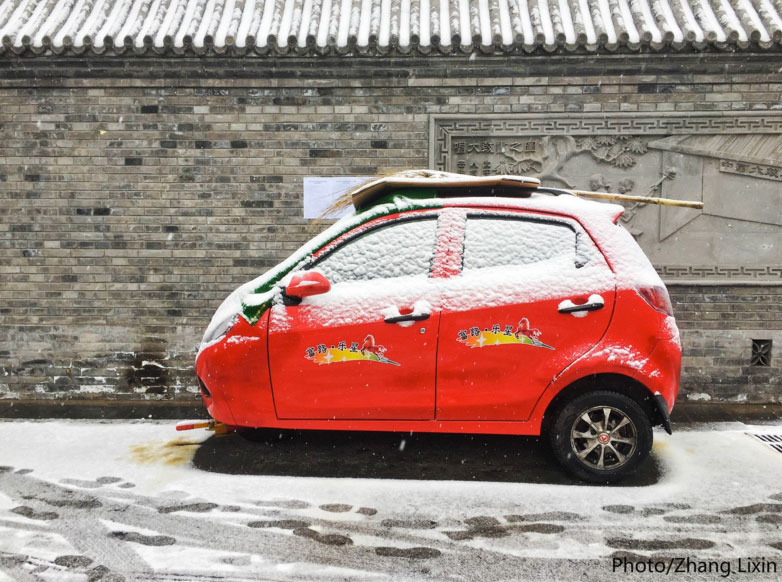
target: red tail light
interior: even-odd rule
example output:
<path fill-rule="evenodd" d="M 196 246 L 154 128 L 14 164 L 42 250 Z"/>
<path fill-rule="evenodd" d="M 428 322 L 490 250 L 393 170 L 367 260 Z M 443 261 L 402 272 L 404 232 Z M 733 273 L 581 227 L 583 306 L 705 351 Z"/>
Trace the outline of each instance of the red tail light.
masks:
<path fill-rule="evenodd" d="M 672 306 L 667 291 L 664 287 L 642 287 L 637 289 L 637 291 L 642 298 L 654 309 L 669 316 L 673 316 Z"/>

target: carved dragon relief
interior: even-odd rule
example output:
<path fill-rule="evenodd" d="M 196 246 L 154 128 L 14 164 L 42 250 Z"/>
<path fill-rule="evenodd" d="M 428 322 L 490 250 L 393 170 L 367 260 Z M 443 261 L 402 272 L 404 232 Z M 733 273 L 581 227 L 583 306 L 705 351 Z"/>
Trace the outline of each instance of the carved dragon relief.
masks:
<path fill-rule="evenodd" d="M 578 187 L 572 180 L 562 174 L 564 167 L 577 155 L 586 154 L 600 165 L 610 166 L 619 170 L 626 170 L 636 165 L 640 157 L 648 152 L 647 140 L 636 136 L 601 135 L 580 137 L 555 135 L 543 137 L 528 137 L 517 140 L 506 140 L 454 141 L 453 146 L 457 156 L 456 167 L 458 172 L 476 175 L 510 174 L 535 176 L 543 180 L 560 182 L 570 189 Z M 648 205 L 641 203 L 628 203 L 626 213 L 620 218 L 635 238 L 641 237 L 644 231 L 632 225 L 639 209 Z M 677 168 L 670 167 L 663 170 L 659 177 L 643 192 L 635 192 L 652 197 L 660 195 L 662 182 L 675 179 Z M 604 174 L 596 173 L 590 177 L 589 189 L 595 191 L 611 191 L 613 184 Z M 615 185 L 618 193 L 629 193 L 635 190 L 636 184 L 632 178 L 623 178 Z"/>
<path fill-rule="evenodd" d="M 429 156 L 431 168 L 477 175 L 510 174 L 532 175 L 543 179 L 548 185 L 700 201 L 706 204 L 703 210 L 661 207 L 656 212 L 649 206 L 627 204 L 623 222 L 661 272 L 674 279 L 779 279 L 778 245 L 772 244 L 782 229 L 782 111 L 749 112 L 627 113 L 434 115 L 430 117 Z"/>

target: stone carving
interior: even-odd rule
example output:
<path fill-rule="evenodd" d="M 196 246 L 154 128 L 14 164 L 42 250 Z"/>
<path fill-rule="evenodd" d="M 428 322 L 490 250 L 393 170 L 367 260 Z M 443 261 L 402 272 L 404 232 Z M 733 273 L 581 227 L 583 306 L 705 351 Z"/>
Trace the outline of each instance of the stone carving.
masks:
<path fill-rule="evenodd" d="M 778 167 L 759 164 L 754 164 L 726 159 L 721 159 L 719 168 L 721 172 L 739 174 L 749 176 L 769 179 L 771 180 L 782 181 L 782 168 Z"/>
<path fill-rule="evenodd" d="M 504 174 L 532 175 L 541 178 L 546 185 L 705 201 L 704 211 L 628 203 L 622 221 L 668 278 L 780 278 L 779 271 L 767 267 L 778 264 L 778 250 L 782 237 L 782 192 L 777 184 L 782 180 L 782 113 L 716 115 L 701 113 L 686 115 L 657 115 L 646 117 L 637 114 L 541 116 L 537 115 L 433 116 L 430 135 L 431 168 L 477 175 Z"/>

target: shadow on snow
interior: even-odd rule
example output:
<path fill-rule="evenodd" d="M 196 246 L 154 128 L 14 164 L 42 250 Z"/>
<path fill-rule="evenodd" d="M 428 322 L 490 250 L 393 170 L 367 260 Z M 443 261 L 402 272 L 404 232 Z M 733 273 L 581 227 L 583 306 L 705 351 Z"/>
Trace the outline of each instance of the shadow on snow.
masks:
<path fill-rule="evenodd" d="M 549 451 L 546 441 L 536 437 L 415 433 L 317 431 L 257 429 L 242 436 L 235 434 L 207 439 L 198 447 L 192 463 L 199 470 L 229 474 L 306 477 L 476 481 L 591 486 L 569 476 L 560 468 Z M 662 473 L 654 452 L 637 472 L 621 482 L 619 486 L 649 486 L 658 482 Z"/>

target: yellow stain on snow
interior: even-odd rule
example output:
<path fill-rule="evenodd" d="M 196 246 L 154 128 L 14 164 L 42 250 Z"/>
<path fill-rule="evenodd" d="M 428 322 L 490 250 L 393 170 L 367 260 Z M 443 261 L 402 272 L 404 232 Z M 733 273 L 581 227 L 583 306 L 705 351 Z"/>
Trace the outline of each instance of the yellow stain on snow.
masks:
<path fill-rule="evenodd" d="M 133 445 L 130 449 L 131 459 L 138 464 L 162 464 L 170 466 L 183 465 L 190 463 L 192 460 L 198 447 L 201 443 L 197 441 L 190 441 L 182 438 L 169 441 L 152 441 L 137 445 Z"/>
<path fill-rule="evenodd" d="M 668 447 L 668 443 L 666 442 L 659 441 L 655 441 L 654 440 L 652 449 L 655 453 L 659 453 L 665 451 Z"/>

